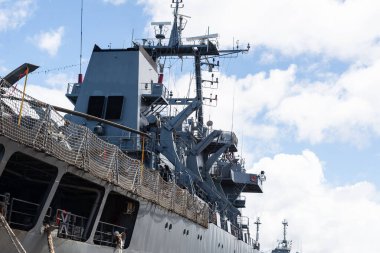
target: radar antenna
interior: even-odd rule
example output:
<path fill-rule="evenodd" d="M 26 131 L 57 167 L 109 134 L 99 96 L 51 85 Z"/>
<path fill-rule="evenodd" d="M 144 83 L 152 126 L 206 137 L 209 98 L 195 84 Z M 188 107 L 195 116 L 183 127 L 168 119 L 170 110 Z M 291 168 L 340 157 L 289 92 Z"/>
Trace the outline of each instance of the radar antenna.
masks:
<path fill-rule="evenodd" d="M 167 30 L 166 28 L 165 30 L 165 26 L 171 25 L 171 22 L 151 22 L 151 25 L 154 26 L 158 27 L 158 29 L 155 28 L 155 32 L 156 34 L 155 36 L 158 41 L 158 45 L 162 46 L 162 40 L 165 39 L 165 34 Z"/>

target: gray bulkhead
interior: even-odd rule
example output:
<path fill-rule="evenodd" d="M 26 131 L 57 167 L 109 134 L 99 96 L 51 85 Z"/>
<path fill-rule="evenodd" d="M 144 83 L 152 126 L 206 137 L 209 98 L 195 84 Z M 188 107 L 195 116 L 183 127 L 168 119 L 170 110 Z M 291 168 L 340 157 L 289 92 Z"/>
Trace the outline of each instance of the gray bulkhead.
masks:
<path fill-rule="evenodd" d="M 79 90 L 75 106 L 75 111 L 88 113 L 89 101 L 90 97 L 97 96 L 105 96 L 104 104 L 101 109 L 100 118 L 105 118 L 107 110 L 108 103 L 107 99 L 111 96 L 122 96 L 123 100 L 120 117 L 110 119 L 113 121 L 122 125 L 135 129 L 140 129 L 141 95 L 144 91 L 145 86 L 155 81 L 158 75 L 156 63 L 151 58 L 143 49 L 136 49 L 132 48 L 128 49 L 113 50 L 101 49 L 95 45 L 86 73 L 83 83 L 79 85 Z M 104 132 L 100 134 L 109 137 L 129 136 L 131 134 L 119 129 L 104 125 L 103 128 Z M 69 119 L 76 123 L 85 125 L 92 130 L 100 123 L 73 116 Z"/>
<path fill-rule="evenodd" d="M 115 248 L 111 247 L 96 245 L 93 243 L 94 233 L 101 216 L 107 197 L 111 190 L 119 192 L 139 202 L 139 209 L 130 244 L 127 249 L 121 251 L 127 253 L 179 253 L 191 253 L 195 252 L 204 253 L 222 252 L 247 253 L 259 253 L 252 246 L 238 239 L 226 231 L 211 223 L 205 228 L 155 204 L 142 199 L 104 181 L 96 178 L 89 174 L 43 153 L 22 145 L 16 143 L 4 137 L 0 137 L 1 148 L 0 157 L 0 179 L 11 156 L 17 152 L 25 154 L 50 165 L 58 168 L 58 173 L 42 207 L 38 220 L 33 228 L 28 231 L 13 229 L 15 233 L 28 253 L 33 253 L 48 252 L 47 238 L 42 228 L 45 214 L 47 211 L 63 176 L 68 172 L 95 183 L 104 188 L 104 195 L 98 208 L 95 212 L 94 224 L 92 225 L 91 234 L 85 242 L 55 237 L 53 231 L 53 238 L 55 251 L 61 253 L 67 253 L 71 252 L 80 253 L 107 253 L 115 252 Z M 10 240 L 4 229 L 0 229 L 0 238 L 1 252 L 6 252 L 8 253 L 17 252 Z"/>

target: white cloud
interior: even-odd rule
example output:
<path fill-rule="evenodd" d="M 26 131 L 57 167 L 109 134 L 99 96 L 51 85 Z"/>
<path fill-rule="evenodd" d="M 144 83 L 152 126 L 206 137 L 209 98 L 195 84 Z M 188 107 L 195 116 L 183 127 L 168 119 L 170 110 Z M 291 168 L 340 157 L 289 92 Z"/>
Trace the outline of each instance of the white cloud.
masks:
<path fill-rule="evenodd" d="M 344 60 L 363 61 L 371 61 L 378 58 L 380 54 L 380 29 L 378 25 L 380 21 L 380 2 L 371 0 L 354 1 L 315 0 L 286 0 L 282 1 L 274 0 L 263 1 L 259 0 L 237 0 L 232 3 L 228 0 L 207 1 L 199 0 L 184 1 L 185 8 L 180 10 L 185 14 L 192 16 L 185 30 L 185 36 L 199 35 L 200 31 L 206 33 L 208 25 L 212 33 L 217 32 L 221 34 L 220 41 L 225 45 L 230 45 L 233 37 L 237 38 L 241 41 L 251 42 L 256 46 L 262 46 L 278 50 L 284 54 L 293 56 L 305 53 L 320 54 Z M 156 20 L 166 20 L 172 15 L 167 0 L 140 0 L 139 2 L 145 5 L 145 10 Z"/>
<path fill-rule="evenodd" d="M 244 132 L 255 134 L 256 138 L 268 140 L 284 135 L 288 135 L 291 128 L 298 139 L 316 143 L 340 141 L 362 147 L 368 144 L 373 136 L 380 137 L 380 101 L 377 94 L 380 94 L 379 58 L 380 54 L 380 27 L 376 24 L 380 23 L 380 3 L 368 0 L 358 1 L 310 0 L 260 1 L 256 0 L 248 1 L 239 0 L 232 5 L 226 0 L 216 1 L 206 1 L 195 0 L 184 2 L 186 8 L 180 10 L 185 14 L 192 16 L 186 27 L 185 35 L 200 35 L 194 31 L 204 31 L 205 24 L 210 25 L 212 33 L 219 32 L 227 37 L 221 38 L 222 42 L 230 41 L 233 36 L 243 36 L 239 39 L 246 41 L 255 41 L 255 45 L 273 48 L 261 54 L 261 63 L 273 61 L 273 52 L 294 55 L 322 54 L 315 63 L 305 67 L 293 65 L 284 70 L 275 69 L 240 78 L 221 75 L 218 93 L 218 109 L 205 108 L 205 122 L 210 117 L 215 123 L 215 128 L 231 129 L 232 122 L 238 133 L 242 127 L 254 130 Z M 167 20 L 171 15 L 171 10 L 166 0 L 139 0 L 155 20 Z M 350 61 L 351 67 L 342 74 L 333 73 L 323 67 L 330 64 L 329 57 Z M 302 80 L 299 78 L 301 71 L 309 72 L 325 81 Z M 179 79 L 177 89 L 187 91 L 188 76 Z M 215 91 L 204 90 L 207 98 L 211 92 L 215 95 Z M 228 19 L 219 19 L 228 12 Z"/>
<path fill-rule="evenodd" d="M 66 91 L 66 87 L 57 88 L 45 87 L 33 84 L 29 84 L 31 85 L 27 85 L 27 89 L 26 93 L 30 96 L 35 98 L 46 103 L 53 105 L 58 106 L 69 109 L 73 109 L 74 107 L 65 96 Z"/>
<path fill-rule="evenodd" d="M 15 29 L 22 26 L 33 13 L 34 11 L 34 5 L 35 3 L 31 0 L 18 0 L 14 1 L 8 0 L 2 0 L 0 3 L 0 32 L 6 31 L 11 29 Z"/>
<path fill-rule="evenodd" d="M 127 1 L 128 0 L 103 0 L 103 2 L 118 6 L 119 5 L 125 4 Z"/>
<path fill-rule="evenodd" d="M 261 54 L 260 59 L 260 63 L 263 64 L 269 64 L 274 62 L 275 60 L 275 55 L 273 53 L 265 52 Z"/>
<path fill-rule="evenodd" d="M 57 74 L 50 74 L 48 75 L 46 81 L 45 79 L 46 85 L 47 83 L 50 88 L 61 88 L 62 90 L 62 87 L 66 88 L 69 82 L 74 83 L 72 82 L 76 81 L 69 77 L 69 75 L 65 73 L 59 73 Z"/>
<path fill-rule="evenodd" d="M 73 109 L 74 107 L 71 102 L 67 99 L 65 95 L 67 90 L 67 83 L 75 83 L 75 78 L 71 75 L 64 73 L 60 73 L 56 74 L 49 74 L 44 82 L 49 86 L 41 86 L 40 84 L 36 84 L 32 82 L 27 84 L 26 89 L 26 94 L 45 103 L 66 108 L 69 109 Z M 17 89 L 22 89 L 19 84 Z"/>
<path fill-rule="evenodd" d="M 44 51 L 49 52 L 47 53 L 51 56 L 55 56 L 57 53 L 61 45 L 63 36 L 64 34 L 64 27 L 62 26 L 54 30 L 52 30 L 48 32 L 39 32 L 41 33 L 35 35 L 31 38 L 29 38 L 30 41 L 41 50 Z"/>
<path fill-rule="evenodd" d="M 377 74 L 380 70 L 380 61 L 370 66 L 363 66 L 353 67 L 349 70 L 341 75 L 338 79 L 331 82 L 319 83 L 295 83 L 290 86 L 288 95 L 282 99 L 278 106 L 267 112 L 267 116 L 275 122 L 285 124 L 296 128 L 298 138 L 302 140 L 308 140 L 314 143 L 339 140 L 345 142 L 352 143 L 358 146 L 366 145 L 372 136 L 380 136 L 380 102 L 377 97 L 380 92 L 380 76 Z"/>
<path fill-rule="evenodd" d="M 297 68 L 294 64 L 283 70 L 276 69 L 247 76 L 239 79 L 233 76 L 226 76 L 220 73 L 218 90 L 204 89 L 203 96 L 208 97 L 218 94 L 218 107 L 204 107 L 204 121 L 213 120 L 215 129 L 233 130 L 238 133 L 244 132 L 244 136 L 253 140 L 259 140 L 267 142 L 277 140 L 283 136 L 293 135 L 300 141 L 307 141 L 311 143 L 337 142 L 348 143 L 358 147 L 362 147 L 370 143 L 372 137 L 380 137 L 380 101 L 377 96 L 380 92 L 380 60 L 369 66 L 354 66 L 341 75 L 335 75 L 323 82 L 310 81 L 297 79 Z M 171 88 L 174 92 L 174 96 L 187 94 L 190 76 L 186 75 L 176 80 L 176 86 Z M 190 97 L 194 97 L 195 85 L 193 80 Z M 210 80 L 206 72 L 203 79 Z"/>
<path fill-rule="evenodd" d="M 350 185 L 335 187 L 325 183 L 322 163 L 313 152 L 307 150 L 299 155 L 278 154 L 273 158 L 263 158 L 254 166 L 253 171 L 265 170 L 267 177 L 264 187 L 264 195 L 250 195 L 247 199 L 247 209 L 245 214 L 250 216 L 252 221 L 256 216 L 260 216 L 263 223 L 260 236 L 262 244 L 262 249 L 267 250 L 275 246 L 276 240 L 282 238 L 282 228 L 281 221 L 285 218 L 289 220 L 288 238 L 293 239 L 294 251 L 299 250 L 302 243 L 303 252 L 316 253 L 324 252 L 339 253 L 349 253 L 364 252 L 373 253 L 380 252 L 380 246 L 377 242 L 377 238 L 380 231 L 380 212 L 379 193 L 371 183 L 365 182 L 360 182 Z"/>
<path fill-rule="evenodd" d="M 295 82 L 295 77 L 296 68 L 293 64 L 286 70 L 272 70 L 267 73 L 263 72 L 253 75 L 250 74 L 243 78 L 239 79 L 234 76 L 226 76 L 222 74 L 215 75 L 214 79 L 219 76 L 218 90 L 204 89 L 203 93 L 204 97 L 208 97 L 218 95 L 218 102 L 217 107 L 212 107 L 204 106 L 204 117 L 206 122 L 210 118 L 214 123 L 214 128 L 230 130 L 233 124 L 235 129 L 240 129 L 244 126 L 246 130 L 244 135 L 254 136 L 261 139 L 271 139 L 277 136 L 277 130 L 274 125 L 258 124 L 254 124 L 252 120 L 256 118 L 263 110 L 271 110 L 276 108 L 289 91 L 289 87 Z M 195 97 L 195 82 L 194 78 L 190 89 L 188 88 L 189 84 L 189 75 L 184 75 L 175 81 L 175 86 L 171 85 L 170 89 L 174 90 L 174 96 L 182 95 L 186 95 L 187 91 L 191 90 L 190 97 Z M 211 77 L 207 77 L 208 73 L 204 73 L 203 79 L 211 80 Z M 204 104 L 208 104 L 207 99 Z"/>

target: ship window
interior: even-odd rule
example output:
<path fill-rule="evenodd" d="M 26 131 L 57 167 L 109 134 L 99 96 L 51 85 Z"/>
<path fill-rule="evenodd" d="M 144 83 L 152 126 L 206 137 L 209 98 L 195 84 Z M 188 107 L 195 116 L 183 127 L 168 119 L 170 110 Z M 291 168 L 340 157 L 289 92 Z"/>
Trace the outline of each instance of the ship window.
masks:
<path fill-rule="evenodd" d="M 120 194 L 116 192 L 110 192 L 103 210 L 103 212 L 97 227 L 94 238 L 94 243 L 100 245 L 112 247 L 116 247 L 117 242 L 116 240 L 115 233 L 120 233 L 124 242 L 124 249 L 129 246 L 138 212 L 139 204 L 138 202 L 132 199 Z"/>
<path fill-rule="evenodd" d="M 57 234 L 58 237 L 63 238 L 80 241 L 86 241 L 90 235 L 91 229 L 104 193 L 103 187 L 70 173 L 66 173 L 62 178 L 50 206 L 52 217 L 49 222 L 58 227 Z"/>
<path fill-rule="evenodd" d="M 5 151 L 5 147 L 1 144 L 0 145 L 0 161 L 1 161 L 4 155 Z"/>
<path fill-rule="evenodd" d="M 107 99 L 106 115 L 105 116 L 106 119 L 120 119 L 122 110 L 124 97 L 122 96 L 109 96 Z"/>
<path fill-rule="evenodd" d="M 57 168 L 27 155 L 17 152 L 11 156 L 0 178 L 0 205 L 6 208 L 6 217 L 11 228 L 27 231 L 34 227 L 40 215 L 42 209 L 58 172 Z"/>
<path fill-rule="evenodd" d="M 88 103 L 88 107 L 87 114 L 100 118 L 102 118 L 103 114 L 103 110 L 104 106 L 105 96 L 90 96 L 89 99 Z"/>

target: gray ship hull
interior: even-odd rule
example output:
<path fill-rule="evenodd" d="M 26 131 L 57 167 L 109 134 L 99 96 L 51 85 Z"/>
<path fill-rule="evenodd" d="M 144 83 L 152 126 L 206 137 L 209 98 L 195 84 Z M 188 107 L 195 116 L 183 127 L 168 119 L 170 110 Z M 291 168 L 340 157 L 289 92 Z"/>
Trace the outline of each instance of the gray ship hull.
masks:
<path fill-rule="evenodd" d="M 112 190 L 117 191 L 139 202 L 140 206 L 130 243 L 127 249 L 119 251 L 113 247 L 101 246 L 93 243 L 96 226 L 93 226 L 91 234 L 85 242 L 65 239 L 57 237 L 57 229 L 52 232 L 55 252 L 62 253 L 74 252 L 77 253 L 135 252 L 156 253 L 162 252 L 169 253 L 188 253 L 192 252 L 203 253 L 224 252 L 233 253 L 259 253 L 253 247 L 214 224 L 209 223 L 208 228 L 203 227 L 181 216 L 144 199 L 139 197 L 97 178 L 53 157 L 21 144 L 15 142 L 5 137 L 0 137 L 0 143 L 3 147 L 0 168 L 0 177 L 3 172 L 11 156 L 17 152 L 26 154 L 36 159 L 52 165 L 58 168 L 58 177 L 68 172 L 97 183 L 102 186 L 108 191 Z M 44 214 L 49 209 L 49 204 L 53 198 L 55 190 L 58 186 L 60 180 L 56 180 L 52 188 L 42 209 L 41 214 L 35 226 L 28 231 L 13 230 L 17 237 L 28 253 L 32 253 L 49 252 L 47 236 L 43 229 L 43 224 Z M 17 251 L 6 231 L 3 227 L 0 227 L 0 240 L 1 252 L 5 252 L 9 253 Z M 101 218 L 99 213 L 95 219 L 96 223 Z M 103 199 L 101 206 L 105 204 Z"/>

